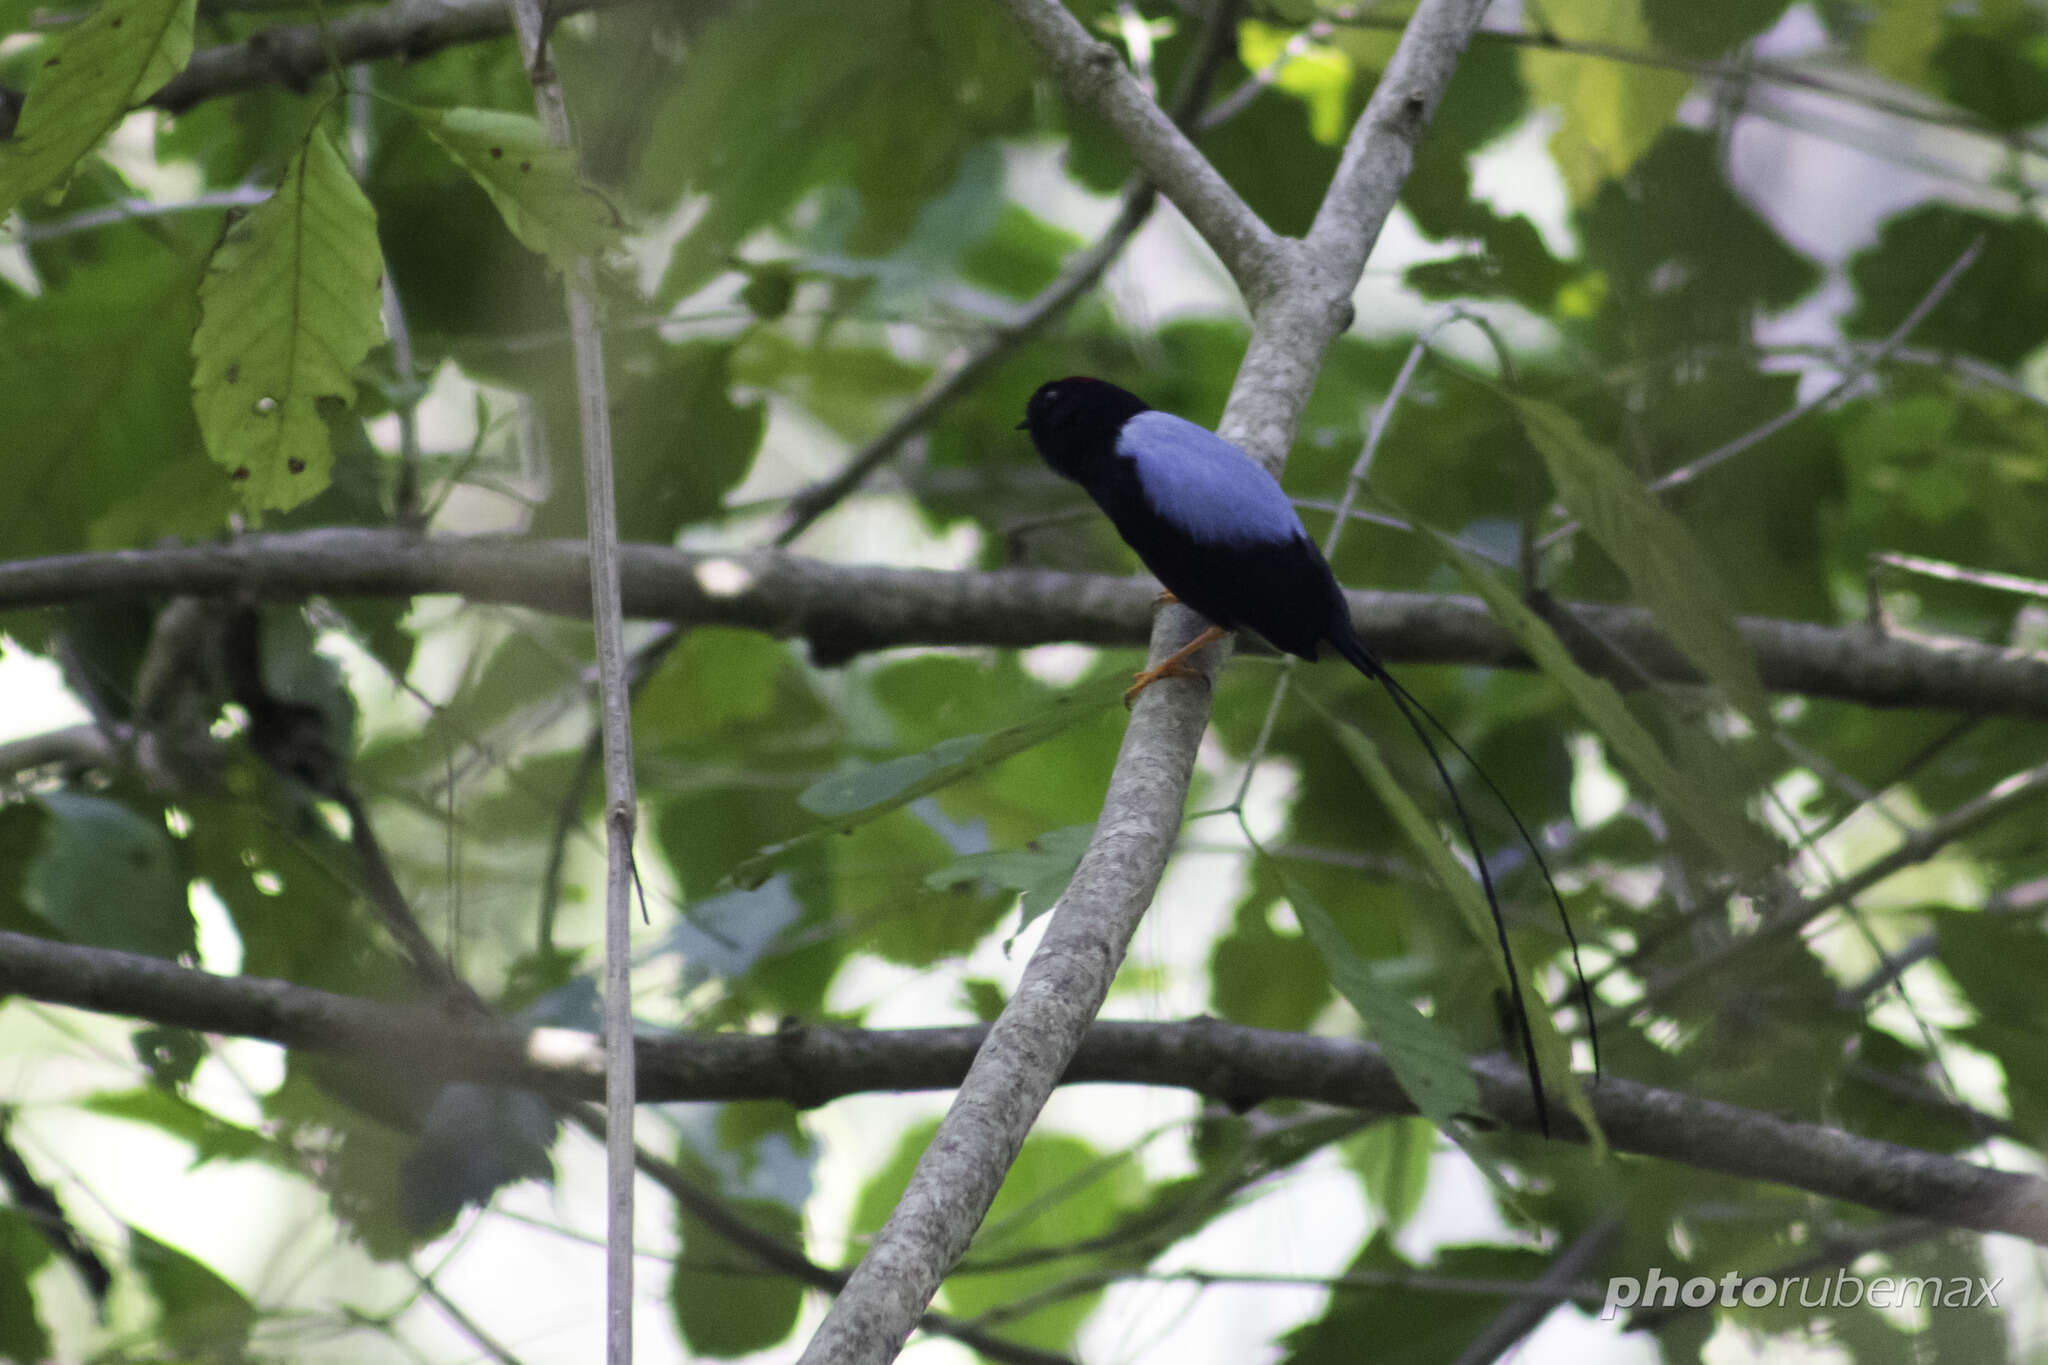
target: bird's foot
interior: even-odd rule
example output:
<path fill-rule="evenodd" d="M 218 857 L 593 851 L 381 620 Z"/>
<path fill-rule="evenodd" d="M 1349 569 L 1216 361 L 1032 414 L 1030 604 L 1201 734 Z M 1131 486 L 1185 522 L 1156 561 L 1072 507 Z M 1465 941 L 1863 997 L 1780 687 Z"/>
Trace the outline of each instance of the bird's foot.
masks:
<path fill-rule="evenodd" d="M 1183 677 L 1207 681 L 1207 675 L 1200 669 L 1190 664 L 1176 660 L 1170 660 L 1157 667 L 1144 670 L 1134 675 L 1134 683 L 1124 694 L 1124 703 L 1128 709 L 1133 706 L 1138 696 L 1154 683 L 1166 678 Z"/>
<path fill-rule="evenodd" d="M 1155 599 L 1155 607 L 1180 603 L 1180 599 L 1170 590 L 1162 590 Z"/>
<path fill-rule="evenodd" d="M 1192 677 L 1207 681 L 1207 674 L 1186 661 L 1201 650 L 1225 637 L 1229 633 L 1222 628 L 1212 625 L 1160 663 L 1135 675 L 1134 682 L 1123 696 L 1127 708 L 1133 705 L 1137 696 L 1154 683 L 1167 677 Z"/>

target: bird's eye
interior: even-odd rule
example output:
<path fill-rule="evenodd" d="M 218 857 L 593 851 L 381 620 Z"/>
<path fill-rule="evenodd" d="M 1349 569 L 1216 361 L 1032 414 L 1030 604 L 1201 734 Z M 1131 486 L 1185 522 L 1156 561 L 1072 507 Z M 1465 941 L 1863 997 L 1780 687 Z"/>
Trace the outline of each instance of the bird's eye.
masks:
<path fill-rule="evenodd" d="M 1046 389 L 1042 397 L 1047 404 L 1057 401 L 1060 391 L 1057 387 Z"/>

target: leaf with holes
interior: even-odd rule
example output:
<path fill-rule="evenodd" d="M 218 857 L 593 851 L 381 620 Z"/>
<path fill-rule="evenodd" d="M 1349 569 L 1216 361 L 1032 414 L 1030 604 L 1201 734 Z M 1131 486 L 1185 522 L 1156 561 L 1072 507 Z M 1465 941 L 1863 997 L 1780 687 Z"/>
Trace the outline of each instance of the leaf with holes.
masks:
<path fill-rule="evenodd" d="M 24 97 L 20 121 L 11 140 L 0 140 L 0 218 L 26 197 L 43 191 L 62 192 L 75 165 L 95 147 L 129 111 L 183 69 L 192 53 L 195 0 L 108 0 L 61 39 L 51 42 Z"/>
<path fill-rule="evenodd" d="M 194 403 L 210 455 L 228 470 L 247 510 L 292 508 L 327 487 L 333 462 L 325 409 L 353 406 L 355 369 L 381 337 L 381 264 L 374 211 L 326 134 L 315 127 L 274 195 L 230 226 L 210 259 L 200 290 L 201 318 L 192 342 Z"/>
<path fill-rule="evenodd" d="M 617 245 L 622 224 L 612 205 L 582 180 L 574 153 L 551 146 L 538 122 L 531 117 L 494 110 L 460 108 L 421 115 L 424 129 L 485 191 L 518 241 L 546 257 L 556 269 L 565 269 L 579 257 L 599 255 Z"/>

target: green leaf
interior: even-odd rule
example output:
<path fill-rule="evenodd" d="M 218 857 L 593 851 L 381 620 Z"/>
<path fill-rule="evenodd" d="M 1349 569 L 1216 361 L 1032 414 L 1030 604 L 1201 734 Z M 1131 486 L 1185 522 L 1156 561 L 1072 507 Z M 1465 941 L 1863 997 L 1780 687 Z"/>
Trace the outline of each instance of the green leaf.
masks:
<path fill-rule="evenodd" d="M 324 405 L 352 406 L 355 396 L 354 369 L 381 338 L 381 266 L 374 211 L 325 133 L 315 127 L 271 198 L 231 225 L 212 257 L 200 290 L 201 318 L 192 342 L 194 403 L 211 457 L 228 470 L 250 512 L 294 507 L 327 487 L 333 461 Z"/>
<path fill-rule="evenodd" d="M 1072 233 L 1051 224 L 1013 202 L 1004 204 L 994 229 L 962 260 L 963 275 L 1013 298 L 1029 298 L 1048 286 L 1057 277 L 1067 255 L 1081 244 Z"/>
<path fill-rule="evenodd" d="M 1789 7 L 1790 0 L 1724 0 L 1711 4 L 1701 4 L 1693 0 L 1644 0 L 1645 18 L 1657 52 L 1669 51 L 1700 58 L 1714 58 L 1771 29 Z"/>
<path fill-rule="evenodd" d="M 40 847 L 26 873 L 27 905 L 74 943 L 175 958 L 195 950 L 195 935 L 183 878 L 165 828 L 115 800 L 59 790 L 37 798 L 48 815 Z"/>
<path fill-rule="evenodd" d="M 827 777 L 800 794 L 799 805 L 843 829 L 851 820 L 867 820 L 906 804 L 1035 745 L 1110 704 L 1122 692 L 1121 679 L 1104 678 L 1064 696 L 1055 707 L 1033 719 L 989 735 L 958 736 L 939 743 L 925 753 L 863 766 Z"/>
<path fill-rule="evenodd" d="M 1449 1131 L 1460 1115 L 1480 1112 L 1481 1096 L 1467 1056 L 1450 1032 L 1378 979 L 1370 965 L 1349 943 L 1328 913 L 1281 873 L 1281 883 L 1306 935 L 1321 956 L 1339 993 L 1358 1011 L 1416 1108 L 1439 1127 Z"/>
<path fill-rule="evenodd" d="M 304 1169 L 298 1155 L 264 1134 L 225 1121 L 208 1110 L 164 1089 L 149 1087 L 126 1091 L 95 1094 L 82 1101 L 80 1107 L 93 1113 L 150 1126 L 192 1146 L 195 1167 L 214 1160 L 261 1160 L 291 1172 Z"/>
<path fill-rule="evenodd" d="M 209 1360 L 228 1361 L 240 1360 L 258 1316 L 256 1308 L 240 1290 L 209 1267 L 184 1252 L 155 1240 L 139 1229 L 130 1228 L 131 1257 L 159 1306 L 158 1332 L 172 1353 Z"/>
<path fill-rule="evenodd" d="M 1583 205 L 1608 181 L 1626 174 L 1662 135 L 1691 84 L 1690 76 L 1645 65 L 1550 52 L 1539 46 L 1522 51 L 1522 73 L 1536 104 L 1559 110 L 1563 116 L 1550 145 L 1574 202 Z M 1644 51 L 1654 46 L 1638 0 L 1582 0 L 1565 11 L 1572 21 L 1557 36 L 1578 41 L 1590 41 Z"/>
<path fill-rule="evenodd" d="M 1313 41 L 1288 53 L 1289 42 L 1308 35 L 1271 26 L 1249 18 L 1239 24 L 1238 57 L 1251 72 L 1277 67 L 1272 87 L 1304 102 L 1309 115 L 1309 133 L 1318 144 L 1331 145 L 1341 142 L 1349 128 L 1350 96 L 1355 74 L 1353 60 L 1342 47 Z"/>
<path fill-rule="evenodd" d="M 38 1315 L 30 1282 L 50 1256 L 49 1242 L 42 1228 L 26 1214 L 0 1207 L 0 1359 L 27 1365 L 52 1358 L 48 1332 Z"/>
<path fill-rule="evenodd" d="M 1366 1193 L 1388 1229 L 1397 1232 L 1413 1217 L 1426 1190 L 1435 1146 L 1435 1126 L 1424 1118 L 1394 1117 L 1377 1122 L 1343 1145 L 1345 1158 L 1358 1172 Z"/>
<path fill-rule="evenodd" d="M 1021 934 L 1036 918 L 1050 910 L 1066 889 L 1094 833 L 1094 825 L 1078 825 L 1050 831 L 1017 850 L 1001 850 L 968 855 L 927 875 L 924 885 L 933 890 L 944 890 L 969 881 L 1022 892 L 1022 913 L 1016 932 Z"/>
<path fill-rule="evenodd" d="M 1881 225 L 1876 242 L 1851 257 L 1848 270 L 1859 304 L 1843 324 L 1846 331 L 1858 337 L 1885 337 L 1925 299 L 1929 288 L 1975 241 L 1984 240 L 1980 256 L 1915 327 L 1909 341 L 1915 347 L 1980 356 L 2001 367 L 2015 367 L 2048 337 L 2048 228 L 2027 217 L 2007 219 L 1947 204 L 1928 203 L 1896 215 Z"/>
<path fill-rule="evenodd" d="M 1106 677 L 1064 695 L 1053 708 L 1032 719 L 993 734 L 958 736 L 941 742 L 924 753 L 868 765 L 832 775 L 812 785 L 797 798 L 802 808 L 828 821 L 823 827 L 760 851 L 732 871 L 730 881 L 742 888 L 760 884 L 775 860 L 797 848 L 835 833 L 854 829 L 1039 744 L 1113 704 L 1128 684 L 1120 677 Z"/>
<path fill-rule="evenodd" d="M 1374 743 L 1360 731 L 1339 721 L 1304 691 L 1303 697 L 1334 729 L 1341 748 L 1365 778 L 1452 901 L 1504 989 L 1510 985 L 1509 969 L 1499 952 L 1497 927 L 1483 891 L 1450 851 L 1438 829 L 1420 810 L 1381 758 Z M 1522 973 L 1520 994 L 1526 1010 L 1528 1028 L 1545 1086 L 1554 1094 L 1560 1094 L 1599 1150 L 1605 1151 L 1604 1133 L 1573 1068 L 1571 1047 L 1558 1031 L 1544 996 L 1528 981 L 1525 965 L 1517 963 Z"/>
<path fill-rule="evenodd" d="M 27 196 L 48 190 L 60 192 L 77 162 L 93 149 L 127 113 L 185 67 L 192 53 L 195 0 L 106 0 L 90 16 L 49 47 L 27 92 L 13 139 L 0 142 L 0 218 Z"/>
<path fill-rule="evenodd" d="M 789 1276 L 768 1272 L 685 1208 L 677 1211 L 683 1248 L 675 1263 L 669 1291 L 678 1329 L 689 1350 L 702 1357 L 729 1358 L 766 1350 L 783 1341 L 796 1324 L 806 1287 Z M 803 1240 L 803 1214 L 776 1199 L 727 1199 L 727 1209 L 766 1236 L 800 1248 Z"/>
<path fill-rule="evenodd" d="M 1924 86 L 1928 79 L 1930 59 L 1941 43 L 1950 6 L 1949 0 L 1891 0 L 1876 8 L 1862 34 L 1862 58 L 1876 71 L 1904 84 Z"/>
<path fill-rule="evenodd" d="M 1676 645 L 1760 727 L 1771 725 L 1766 696 L 1751 652 L 1736 626 L 1733 602 L 1712 565 L 1680 520 L 1650 494 L 1610 451 L 1590 440 L 1569 414 L 1538 400 L 1511 395 L 1509 400 L 1546 465 L 1563 503 L 1617 564 Z"/>
<path fill-rule="evenodd" d="M 582 180 L 574 152 L 551 146 L 541 125 L 532 117 L 495 110 L 462 108 L 419 114 L 426 130 L 476 181 L 498 209 L 510 231 L 527 247 L 546 256 L 555 269 L 565 270 L 579 258 L 600 256 L 618 246 L 623 223 L 610 203 Z"/>
<path fill-rule="evenodd" d="M 1714 848 L 1738 877 L 1777 860 L 1776 842 L 1745 817 L 1739 795 L 1720 770 L 1693 768 L 1681 774 L 1649 730 L 1632 714 L 1618 691 L 1609 683 L 1582 670 L 1550 626 L 1513 595 L 1497 578 L 1446 537 L 1437 536 L 1438 543 L 1492 612 L 1545 674 L 1559 684 L 1633 775 L 1649 786 L 1662 808 Z"/>

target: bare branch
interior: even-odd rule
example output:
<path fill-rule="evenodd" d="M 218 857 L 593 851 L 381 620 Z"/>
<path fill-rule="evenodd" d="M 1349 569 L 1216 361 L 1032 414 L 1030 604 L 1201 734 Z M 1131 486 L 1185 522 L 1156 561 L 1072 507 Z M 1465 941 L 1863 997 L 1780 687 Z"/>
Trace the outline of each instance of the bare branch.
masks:
<path fill-rule="evenodd" d="M 1194 226 L 1252 301 L 1262 298 L 1277 285 L 1283 240 L 1258 218 L 1176 125 L 1144 91 L 1110 44 L 1094 39 L 1057 0 L 1001 0 L 1024 29 L 1046 69 L 1060 82 L 1070 100 L 1109 122 L 1129 146 L 1142 171 Z"/>
<path fill-rule="evenodd" d="M 935 1289 L 965 1250 L 1038 1114 L 1092 1021 L 1159 882 L 1180 824 L 1196 749 L 1207 724 L 1208 689 L 1171 684 L 1148 689 L 1136 703 L 1092 839 L 1013 995 L 993 1026 L 894 1211 L 801 1357 L 799 1365 L 877 1365 L 893 1359 Z M 1253 311 L 1254 329 L 1219 430 L 1278 470 L 1328 345 L 1351 319 L 1350 295 L 1400 184 L 1381 172 L 1405 166 L 1484 0 L 1421 0 L 1330 191 L 1334 222 L 1323 230 L 1327 241 L 1288 246 L 1277 240 L 1137 85 L 1107 46 L 1093 43 L 1069 13 L 1051 0 L 1005 0 L 1073 98 L 1105 117 L 1130 143 L 1143 170 L 1193 223 L 1225 262 Z M 1155 621 L 1150 658 L 1155 663 L 1186 646 L 1204 621 L 1176 605 Z M 1388 155 L 1370 145 L 1394 119 L 1409 145 Z M 1213 670 L 1228 646 L 1203 652 Z"/>
<path fill-rule="evenodd" d="M 207 1032 L 252 1037 L 315 1051 L 363 1054 L 442 1077 L 506 1085 L 566 1098 L 592 1099 L 602 1092 L 603 1050 L 595 1036 L 571 1030 L 526 1028 L 420 1006 L 368 1001 L 261 978 L 216 976 L 144 956 L 0 932 L 0 993 Z M 2048 1182 L 1608 1076 L 1590 1094 L 1613 1148 L 1731 1175 L 1783 1184 L 1831 1198 L 1958 1228 L 2004 1232 L 2048 1245 Z M 957 1085 L 990 1031 L 979 1026 L 894 1031 L 804 1027 L 767 1034 L 641 1035 L 637 1040 L 644 1102 L 774 1099 L 812 1107 L 849 1094 L 944 1089 Z M 1373 1112 L 1413 1112 L 1377 1047 L 1359 1041 L 1252 1028 L 1204 1018 L 1165 1023 L 1097 1022 L 1089 1029 L 1061 1083 L 1123 1083 L 1183 1088 L 1242 1108 L 1289 1097 Z M 1525 1077 L 1513 1062 L 1494 1057 L 1474 1064 L 1486 1114 L 1517 1131 L 1534 1132 L 1534 1112 Z"/>
<path fill-rule="evenodd" d="M 210 98 L 276 84 L 300 92 L 331 69 L 330 57 L 344 66 L 391 58 L 414 61 L 454 45 L 503 37 L 512 30 L 505 0 L 401 0 L 385 6 L 328 19 L 325 40 L 317 24 L 278 25 L 262 29 L 242 42 L 198 49 L 182 72 L 146 101 L 150 105 L 178 114 Z M 554 18 L 607 6 L 623 0 L 556 0 L 548 8 Z"/>
<path fill-rule="evenodd" d="M 597 312 L 594 265 L 587 256 L 573 261 L 564 284 L 575 366 L 600 712 L 600 729 L 606 790 L 605 814 L 607 859 L 603 1025 L 606 1044 L 607 1268 L 606 1358 L 610 1365 L 631 1365 L 633 1354 L 634 1117 L 637 1106 L 631 994 L 631 897 L 636 878 L 633 860 L 638 805 L 634 771 L 629 689 L 607 374 Z M 574 142 L 567 106 L 547 43 L 556 15 L 544 12 L 542 0 L 508 0 L 522 58 L 542 123 L 554 147 L 573 150 Z"/>
<path fill-rule="evenodd" d="M 1132 648 L 1145 642 L 1158 586 L 1150 580 L 1027 569 L 965 572 L 835 564 L 776 551 L 701 555 L 648 544 L 620 547 L 624 606 L 629 617 L 738 627 L 808 641 L 819 663 L 831 665 L 866 651 L 916 645 L 1027 647 L 1059 641 Z M 589 612 L 587 552 L 581 542 L 475 538 L 424 538 L 403 532 L 339 529 L 246 537 L 222 544 L 74 555 L 0 563 L 0 609 L 43 607 L 104 598 L 247 594 L 292 600 L 312 594 L 402 597 L 452 592 L 469 600 L 585 617 Z M 1760 618 L 1737 621 L 1769 689 L 1883 707 L 1948 708 L 1974 715 L 2048 716 L 2048 658 L 2039 651 Z M 1528 668 L 1531 663 L 1476 599 L 1408 593 L 1349 593 L 1356 628 L 1388 662 Z M 1642 609 L 1581 604 L 1567 608 L 1601 638 L 1621 647 L 1657 681 L 1691 683 L 1700 677 Z M 1581 659 L 1596 668 L 1605 656 Z"/>

